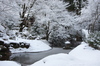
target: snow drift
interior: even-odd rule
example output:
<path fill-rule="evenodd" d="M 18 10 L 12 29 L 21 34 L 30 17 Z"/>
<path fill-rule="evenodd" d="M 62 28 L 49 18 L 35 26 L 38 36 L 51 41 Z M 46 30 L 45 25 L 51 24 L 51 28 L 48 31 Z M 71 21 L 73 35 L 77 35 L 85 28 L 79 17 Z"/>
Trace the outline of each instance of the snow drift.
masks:
<path fill-rule="evenodd" d="M 81 42 L 83 43 L 74 49 L 68 54 L 60 53 L 61 54 L 51 55 L 31 65 L 32 66 L 100 66 L 100 61 L 97 61 L 100 59 L 99 55 L 100 57 L 100 51 L 99 50 L 95 50 L 92 48 L 88 46 L 89 45 L 84 42 Z"/>

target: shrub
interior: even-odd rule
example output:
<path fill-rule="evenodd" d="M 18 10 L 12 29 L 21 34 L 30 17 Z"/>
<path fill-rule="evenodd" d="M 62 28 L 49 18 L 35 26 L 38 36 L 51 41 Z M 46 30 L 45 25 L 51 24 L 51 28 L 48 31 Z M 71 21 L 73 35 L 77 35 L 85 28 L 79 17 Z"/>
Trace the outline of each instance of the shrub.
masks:
<path fill-rule="evenodd" d="M 88 38 L 87 39 L 88 44 L 89 42 L 89 46 L 93 47 L 95 49 L 99 49 L 100 51 L 100 30 L 99 32 L 91 33 L 90 33 Z"/>

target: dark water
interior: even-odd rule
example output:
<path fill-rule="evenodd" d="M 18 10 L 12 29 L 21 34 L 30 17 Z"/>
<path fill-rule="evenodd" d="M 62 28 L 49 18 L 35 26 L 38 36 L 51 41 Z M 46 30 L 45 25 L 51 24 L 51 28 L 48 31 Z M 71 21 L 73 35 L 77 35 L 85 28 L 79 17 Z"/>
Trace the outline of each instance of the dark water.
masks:
<path fill-rule="evenodd" d="M 36 53 L 21 53 L 13 54 L 10 56 L 10 60 L 15 61 L 19 63 L 24 66 L 29 65 L 35 63 L 35 62 L 40 60 L 45 57 L 49 55 L 61 53 L 68 53 L 72 50 L 68 49 L 70 50 L 66 50 L 61 48 L 54 48 L 52 49 L 47 51 Z"/>

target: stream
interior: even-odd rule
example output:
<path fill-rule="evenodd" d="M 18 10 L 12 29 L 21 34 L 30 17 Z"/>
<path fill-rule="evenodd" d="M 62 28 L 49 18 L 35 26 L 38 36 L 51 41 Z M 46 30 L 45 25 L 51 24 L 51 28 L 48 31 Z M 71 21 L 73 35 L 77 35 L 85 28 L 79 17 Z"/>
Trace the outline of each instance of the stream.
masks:
<path fill-rule="evenodd" d="M 13 61 L 14 61 L 21 64 L 23 66 L 30 65 L 36 62 L 37 61 L 41 60 L 42 59 L 47 56 L 54 54 L 63 53 L 68 53 L 72 50 L 71 49 L 67 49 L 67 50 L 62 48 L 58 48 L 56 47 L 50 50 L 41 52 L 33 53 L 19 53 L 13 54 L 10 56 L 10 60 Z"/>

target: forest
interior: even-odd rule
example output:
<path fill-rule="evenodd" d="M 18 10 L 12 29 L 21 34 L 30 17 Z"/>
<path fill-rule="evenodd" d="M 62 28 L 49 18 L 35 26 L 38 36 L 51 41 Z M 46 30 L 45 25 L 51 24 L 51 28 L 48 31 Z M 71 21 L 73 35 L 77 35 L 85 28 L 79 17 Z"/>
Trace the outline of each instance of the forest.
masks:
<path fill-rule="evenodd" d="M 49 50 L 56 47 L 62 48 L 67 50 L 77 48 L 79 45 L 86 44 L 90 47 L 94 49 L 99 51 L 97 55 L 99 55 L 100 53 L 100 1 L 98 0 L 0 0 L 0 63 L 1 65 L 1 60 L 5 60 L 5 56 L 12 56 L 10 55 L 14 53 L 27 52 L 39 52 Z M 92 65 L 87 64 L 84 66 L 99 66 L 100 64 L 94 65 L 96 64 Z M 75 52 L 71 51 L 73 52 L 69 52 L 69 55 L 73 54 Z M 32 64 L 32 66 L 39 66 L 38 63 L 36 65 Z M 83 66 L 84 64 L 82 65 L 77 65 L 79 66 Z M 42 65 L 45 66 L 50 66 L 48 65 Z M 63 66 L 68 66 L 66 65 L 60 65 Z M 3 65 L 1 66 L 5 66 L 7 65 Z M 60 55 L 63 56 L 63 55 L 64 54 Z M 1 57 L 4 56 L 4 58 Z M 9 59 L 10 58 L 6 59 L 9 60 Z M 41 61 L 40 64 L 41 66 Z M 72 65 L 67 65 L 70 66 Z M 52 64 L 51 66 L 53 66 Z"/>

